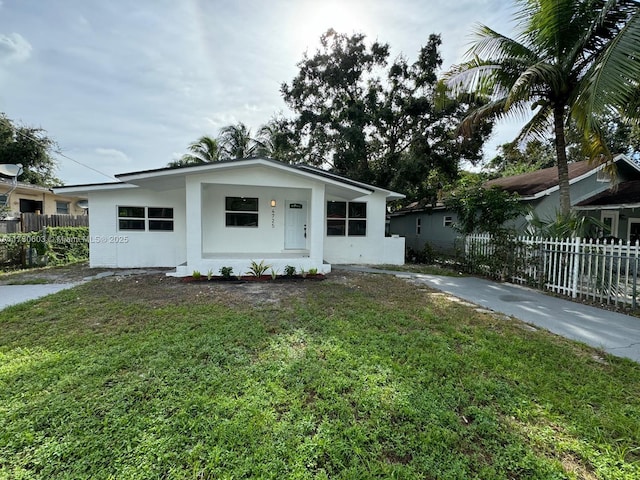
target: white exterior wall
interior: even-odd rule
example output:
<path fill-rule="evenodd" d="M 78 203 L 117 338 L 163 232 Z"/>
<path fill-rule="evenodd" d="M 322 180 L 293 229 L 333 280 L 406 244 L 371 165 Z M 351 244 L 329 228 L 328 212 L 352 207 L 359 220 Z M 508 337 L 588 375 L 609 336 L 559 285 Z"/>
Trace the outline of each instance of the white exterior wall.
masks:
<path fill-rule="evenodd" d="M 195 270 L 205 273 L 210 270 L 216 274 L 221 266 L 233 266 L 236 275 L 246 271 L 250 260 L 264 260 L 281 272 L 285 265 L 292 265 L 299 269 L 317 268 L 321 273 L 330 271 L 330 264 L 323 263 L 400 264 L 404 263 L 404 238 L 385 238 L 386 195 L 383 191 L 353 199 L 348 199 L 331 196 L 326 191 L 339 191 L 321 178 L 315 179 L 261 165 L 248 167 L 232 168 L 185 176 L 184 187 L 173 190 L 154 190 L 139 187 L 96 190 L 90 192 L 89 201 L 91 206 L 90 233 L 93 239 L 90 251 L 90 266 L 95 267 L 125 268 L 142 267 L 177 267 L 175 275 L 189 275 Z M 367 235 L 363 237 L 326 237 L 326 204 L 328 200 L 367 202 Z M 174 232 L 138 231 L 118 231 L 117 206 L 168 207 L 174 208 Z M 225 227 L 225 200 L 226 196 L 255 197 L 259 199 L 259 227 Z M 307 229 L 306 248 L 298 250 L 285 250 L 285 214 L 287 202 L 307 202 Z M 276 208 L 270 206 L 271 199 L 276 201 Z"/>
<path fill-rule="evenodd" d="M 246 186 L 235 186 L 215 184 L 202 184 L 202 248 L 203 254 L 214 253 L 253 252 L 262 253 L 283 253 L 285 244 L 285 204 L 289 201 L 297 202 L 304 201 L 308 204 L 308 217 L 307 224 L 311 224 L 309 220 L 311 197 L 309 190 L 286 188 Z M 227 227 L 225 217 L 225 197 L 251 197 L 258 198 L 258 227 Z M 276 200 L 276 207 L 272 208 L 270 204 L 271 200 Z M 306 249 L 310 249 L 308 240 Z"/>
<path fill-rule="evenodd" d="M 324 259 L 330 263 L 343 264 L 385 264 L 400 265 L 404 264 L 404 237 L 385 237 L 386 205 L 386 197 L 380 191 L 373 194 L 352 200 L 356 202 L 367 202 L 367 236 L 326 236 L 326 224 L 325 228 L 325 236 Z M 331 197 L 327 200 L 346 201 L 343 199 Z"/>
<path fill-rule="evenodd" d="M 91 211 L 89 218 L 90 238 L 90 267 L 125 268 L 152 267 L 174 267 L 186 261 L 185 233 L 186 229 L 184 189 L 159 192 L 136 188 L 89 192 Z M 118 230 L 117 206 L 164 207 L 174 209 L 174 232 Z"/>
<path fill-rule="evenodd" d="M 324 203 L 325 183 L 261 166 L 206 173 L 186 177 L 187 231 L 186 243 L 187 253 L 187 265 L 178 270 L 179 274 L 191 274 L 194 270 L 217 273 L 220 266 L 232 266 L 237 275 L 248 270 L 249 260 L 265 260 L 281 273 L 285 265 L 292 264 L 299 269 L 315 268 L 323 272 L 329 272 L 330 266 L 323 267 Z M 287 202 L 307 201 L 307 244 L 304 250 L 285 250 L 285 210 Z M 258 198 L 258 227 L 227 227 L 225 219 L 225 200 L 226 196 Z M 299 254 L 296 260 L 277 257 L 290 252 Z M 270 206 L 271 199 L 276 201 L 275 209 Z M 206 258 L 215 254 L 224 258 Z"/>

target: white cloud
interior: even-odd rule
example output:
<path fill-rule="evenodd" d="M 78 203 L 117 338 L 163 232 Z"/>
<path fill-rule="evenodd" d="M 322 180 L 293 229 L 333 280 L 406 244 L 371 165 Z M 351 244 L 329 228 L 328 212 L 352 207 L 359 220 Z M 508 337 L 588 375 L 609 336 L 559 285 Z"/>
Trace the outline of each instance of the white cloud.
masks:
<path fill-rule="evenodd" d="M 0 61 L 11 62 L 22 62 L 27 60 L 31 56 L 32 48 L 31 44 L 23 37 L 17 33 L 11 33 L 7 35 L 0 34 Z"/>
<path fill-rule="evenodd" d="M 95 154 L 101 157 L 101 161 L 110 163 L 111 164 L 127 164 L 131 162 L 128 156 L 123 152 L 117 149 L 111 148 L 103 148 L 99 147 L 94 150 Z"/>

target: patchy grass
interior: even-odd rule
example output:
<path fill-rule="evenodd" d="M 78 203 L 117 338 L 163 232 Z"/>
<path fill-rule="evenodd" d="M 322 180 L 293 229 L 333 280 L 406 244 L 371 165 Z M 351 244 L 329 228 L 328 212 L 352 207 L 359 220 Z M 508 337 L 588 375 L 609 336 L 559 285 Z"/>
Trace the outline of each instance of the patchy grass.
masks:
<path fill-rule="evenodd" d="M 294 284 L 220 285 L 185 283 L 159 276 L 100 280 L 0 312 L 0 479 L 114 478 L 138 479 L 159 478 L 212 479 L 262 478 L 547 479 L 640 479 L 640 366 L 540 331 L 525 330 L 520 323 L 484 314 L 392 277 L 380 275 L 332 274 L 327 281 Z"/>

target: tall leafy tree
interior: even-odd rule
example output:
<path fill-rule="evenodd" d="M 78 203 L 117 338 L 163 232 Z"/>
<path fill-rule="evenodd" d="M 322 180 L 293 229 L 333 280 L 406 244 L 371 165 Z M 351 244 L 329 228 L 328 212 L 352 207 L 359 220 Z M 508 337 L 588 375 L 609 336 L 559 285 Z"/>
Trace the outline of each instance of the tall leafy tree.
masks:
<path fill-rule="evenodd" d="M 169 163 L 169 167 L 183 167 L 215 162 L 220 160 L 220 150 L 216 139 L 206 135 L 201 137 L 195 142 L 191 143 L 188 147 L 189 153 L 184 155 L 178 160 Z"/>
<path fill-rule="evenodd" d="M 19 176 L 18 181 L 44 186 L 53 186 L 62 183 L 55 175 L 57 164 L 52 154 L 56 146 L 56 142 L 49 138 L 43 129 L 18 125 L 7 117 L 4 113 L 0 113 L 0 164 L 23 164 L 23 173 Z"/>
<path fill-rule="evenodd" d="M 363 34 L 346 35 L 330 30 L 321 37 L 321 48 L 312 56 L 305 55 L 298 65 L 299 73 L 291 82 L 282 85 L 281 90 L 285 101 L 296 114 L 294 121 L 295 132 L 300 140 L 299 154 L 306 162 L 319 166 L 327 166 L 336 172 L 363 181 L 407 192 L 411 198 L 422 198 L 434 184 L 429 180 L 439 176 L 429 174 L 436 170 L 443 176 L 456 176 L 460 159 L 476 161 L 480 158 L 482 134 L 478 133 L 474 141 L 464 141 L 453 133 L 459 121 L 468 109 L 468 104 L 446 96 L 438 82 L 436 73 L 442 63 L 439 53 L 440 37 L 432 34 L 412 64 L 402 56 L 390 61 L 389 45 L 378 42 L 367 45 Z"/>
<path fill-rule="evenodd" d="M 516 0 L 519 10 L 515 17 L 517 24 L 517 35 L 511 39 L 486 26 L 479 26 L 475 33 L 476 37 L 467 62 L 453 68 L 449 73 L 449 84 L 468 92 L 478 92 L 491 95 L 491 102 L 477 109 L 463 121 L 462 131 L 468 133 L 480 119 L 521 115 L 534 108 L 533 118 L 522 129 L 518 140 L 529 135 L 545 136 L 549 131 L 553 132 L 560 191 L 560 211 L 567 215 L 571 208 L 566 148 L 565 127 L 569 119 L 573 120 L 583 134 L 591 157 L 609 159 L 611 155 L 604 140 L 597 115 L 616 108 L 631 115 L 628 106 L 637 95 L 640 72 L 638 49 L 640 42 L 640 23 L 638 1 L 632 0 Z"/>

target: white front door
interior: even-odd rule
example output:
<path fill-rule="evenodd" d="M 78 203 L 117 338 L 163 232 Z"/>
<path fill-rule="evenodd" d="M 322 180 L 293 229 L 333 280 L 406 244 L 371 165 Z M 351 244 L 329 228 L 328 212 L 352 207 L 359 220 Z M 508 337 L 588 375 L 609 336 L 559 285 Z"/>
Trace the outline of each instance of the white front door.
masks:
<path fill-rule="evenodd" d="M 285 249 L 306 249 L 307 225 L 307 201 L 287 201 L 285 204 Z"/>

